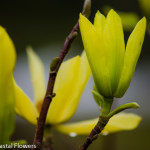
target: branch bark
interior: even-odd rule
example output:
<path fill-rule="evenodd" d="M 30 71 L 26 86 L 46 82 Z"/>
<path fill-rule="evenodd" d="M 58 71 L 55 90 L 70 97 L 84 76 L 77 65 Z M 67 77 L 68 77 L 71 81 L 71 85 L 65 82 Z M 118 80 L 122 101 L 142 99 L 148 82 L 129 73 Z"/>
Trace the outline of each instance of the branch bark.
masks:
<path fill-rule="evenodd" d="M 45 97 L 43 102 L 38 120 L 33 144 L 35 144 L 37 148 L 35 148 L 40 150 L 40 149 L 42 145 L 43 136 L 44 132 L 44 128 L 46 120 L 47 113 L 53 97 L 54 97 L 55 94 L 53 92 L 55 81 L 57 74 L 58 71 L 64 58 L 68 52 L 72 43 L 76 37 L 79 31 L 79 23 L 77 22 L 70 33 L 66 39 L 66 40 L 60 53 L 58 58 L 54 58 L 54 59 L 51 64 L 51 71 L 50 71 L 48 83 Z M 82 13 L 83 13 L 84 16 L 88 17 L 90 13 L 91 1 L 89 0 L 85 0 L 85 1 Z"/>
<path fill-rule="evenodd" d="M 68 52 L 71 44 L 72 42 L 75 38 L 79 29 L 79 24 L 77 23 L 74 27 L 73 29 L 67 38 L 62 49 L 60 53 L 58 62 L 56 68 L 52 71 L 50 71 L 49 79 L 46 93 L 41 109 L 40 114 L 39 116 L 37 125 L 36 130 L 34 141 L 33 143 L 40 149 L 40 148 L 42 144 L 43 135 L 44 131 L 44 127 L 45 123 L 48 110 L 49 107 L 53 97 L 53 90 L 57 73 L 64 58 Z"/>
<path fill-rule="evenodd" d="M 80 150 L 85 150 L 89 147 L 92 142 L 98 138 L 98 136 L 104 128 L 108 122 L 109 120 L 110 119 L 104 116 L 100 116 L 98 122 L 87 138 L 84 143 L 80 148 Z"/>

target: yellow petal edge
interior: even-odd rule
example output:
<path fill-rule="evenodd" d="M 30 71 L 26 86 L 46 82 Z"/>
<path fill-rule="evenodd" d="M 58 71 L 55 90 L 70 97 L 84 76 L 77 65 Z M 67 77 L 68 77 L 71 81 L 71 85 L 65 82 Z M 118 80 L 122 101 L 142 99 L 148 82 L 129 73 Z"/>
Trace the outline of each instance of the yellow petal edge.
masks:
<path fill-rule="evenodd" d="M 125 54 L 123 67 L 121 77 L 119 83 L 119 84 L 115 93 L 115 96 L 118 97 L 122 97 L 126 91 L 129 86 L 134 73 L 137 62 L 141 52 L 142 46 L 144 39 L 145 32 L 146 28 L 146 18 L 144 17 L 138 22 L 135 28 L 131 34 L 129 38 L 127 43 L 126 50 Z"/>
<path fill-rule="evenodd" d="M 104 135 L 108 134 L 125 130 L 132 130 L 136 128 L 139 124 L 141 120 L 141 117 L 135 114 L 131 113 L 121 113 L 114 116 L 110 119 L 108 123 L 104 129 L 101 134 L 105 134 Z M 55 126 L 55 128 L 56 130 L 65 134 L 71 135 L 73 132 L 76 135 L 88 135 L 92 130 L 96 124 L 98 120 L 98 118 L 95 118 L 95 119 L 78 122 L 65 124 Z"/>
<path fill-rule="evenodd" d="M 33 85 L 34 97 L 35 104 L 38 105 L 39 102 L 40 104 L 42 100 L 43 101 L 45 94 L 46 89 L 45 88 L 45 81 L 44 72 L 44 68 L 43 64 L 41 60 L 38 56 L 33 50 L 30 46 L 28 47 L 27 48 L 27 53 L 29 65 L 31 78 L 32 84 Z"/>
<path fill-rule="evenodd" d="M 15 110 L 18 115 L 22 117 L 28 121 L 33 124 L 37 124 L 37 119 L 38 115 L 37 111 L 35 107 L 32 103 L 30 99 L 28 97 L 21 89 L 16 83 L 14 79 L 14 83 L 15 99 Z"/>
<path fill-rule="evenodd" d="M 4 81 L 4 77 L 6 79 L 8 76 L 9 75 L 12 73 L 15 66 L 16 60 L 16 54 L 14 45 L 12 41 L 8 35 L 6 31 L 3 27 L 0 26 L 0 75 L 1 75 L 0 82 L 2 82 Z M 2 79 L 3 79 L 2 81 L 1 80 Z"/>
<path fill-rule="evenodd" d="M 4 28 L 1 25 L 0 27 L 0 142 L 1 144 L 5 144 L 10 140 L 10 136 L 11 136 L 14 130 L 14 104 L 15 100 L 13 83 L 12 81 L 12 77 L 15 65 L 16 59 L 16 54 L 14 45 L 11 39 Z"/>
<path fill-rule="evenodd" d="M 53 124 L 57 124 L 65 121 L 71 118 L 75 112 L 79 103 L 80 98 L 87 83 L 91 74 L 91 72 L 85 53 L 83 53 L 81 57 L 79 56 L 74 57 L 68 60 L 63 63 L 62 64 L 58 72 L 54 88 L 54 92 L 56 93 L 56 97 L 54 97 L 49 110 L 47 119 L 48 123 Z"/>
<path fill-rule="evenodd" d="M 105 51 L 100 51 L 100 49 L 103 49 L 103 36 L 99 36 L 102 34 L 100 34 L 102 30 L 99 30 L 97 27 L 98 23 L 99 25 L 101 20 L 104 22 L 101 25 L 103 29 L 105 19 L 103 16 L 102 17 L 98 11 L 95 18 L 95 26 L 85 17 L 81 14 L 80 13 L 79 23 L 82 39 L 84 47 L 92 72 L 95 83 L 97 83 L 97 85 L 96 85 L 100 93 L 101 93 L 104 95 L 111 95 L 111 89 L 110 78 L 108 70 L 105 66 Z M 104 76 L 106 80 L 102 80 L 104 79 Z M 101 56 L 101 58 L 98 57 Z"/>

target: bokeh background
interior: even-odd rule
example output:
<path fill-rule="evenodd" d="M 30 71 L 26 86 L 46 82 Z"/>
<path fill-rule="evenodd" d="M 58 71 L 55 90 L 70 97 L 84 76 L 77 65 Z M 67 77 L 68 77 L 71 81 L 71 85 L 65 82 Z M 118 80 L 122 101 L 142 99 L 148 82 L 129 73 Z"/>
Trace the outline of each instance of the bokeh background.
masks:
<path fill-rule="evenodd" d="M 21 0 L 23 1 L 15 0 L 12 1 L 8 0 L 0 2 L 0 25 L 6 28 L 9 34 L 13 40 L 17 51 L 17 63 L 14 75 L 17 82 L 26 93 L 33 99 L 32 87 L 30 79 L 29 70 L 26 52 L 26 46 L 31 45 L 36 52 L 40 57 L 44 63 L 45 69 L 45 77 L 47 82 L 49 70 L 49 65 L 52 59 L 57 56 L 62 47 L 66 37 L 78 19 L 79 13 L 82 9 L 83 0 L 64 0 L 50 1 Z M 142 52 L 132 81 L 130 86 L 123 98 L 115 101 L 115 105 L 119 105 L 123 103 L 135 101 L 139 103 L 141 107 L 137 110 L 129 110 L 129 112 L 133 112 L 142 116 L 142 121 L 139 127 L 133 131 L 125 131 L 105 136 L 101 136 L 90 146 L 89 150 L 100 150 L 98 149 L 107 150 L 139 150 L 143 149 L 146 150 L 150 149 L 150 100 L 149 96 L 150 82 L 150 35 L 146 34 Z M 75 121 L 89 119 L 99 116 L 99 110 L 92 97 L 91 91 L 94 84 L 92 78 L 91 78 L 83 94 L 77 111 L 73 118 L 69 121 Z M 139 5 L 138 0 L 128 0 L 124 1 L 116 0 L 92 0 L 92 12 L 90 18 L 91 22 L 97 10 L 103 11 L 103 6 L 108 5 L 112 6 L 116 10 L 127 12 L 136 12 L 141 17 L 144 15 L 141 10 Z M 75 150 L 82 144 L 86 136 L 82 136 L 70 137 L 70 136 L 61 134 L 53 130 L 54 144 L 56 150 Z M 34 135 L 35 127 L 16 115 L 16 127 L 13 135 L 12 140 L 26 139 L 31 145 Z M 82 52 L 83 48 L 80 35 L 79 35 L 73 44 L 71 49 L 66 58 L 67 59 L 73 56 L 78 55 Z M 125 32 L 125 40 L 127 41 L 130 32 Z"/>

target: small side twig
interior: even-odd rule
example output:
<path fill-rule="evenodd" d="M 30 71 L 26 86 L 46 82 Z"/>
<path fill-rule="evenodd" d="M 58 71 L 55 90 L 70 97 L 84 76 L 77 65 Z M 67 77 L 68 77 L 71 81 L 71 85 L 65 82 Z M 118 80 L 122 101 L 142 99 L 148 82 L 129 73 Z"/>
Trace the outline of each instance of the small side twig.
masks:
<path fill-rule="evenodd" d="M 79 23 L 77 22 L 73 28 L 71 32 L 68 36 L 60 53 L 58 58 L 54 58 L 54 59 L 51 64 L 51 69 L 48 82 L 46 93 L 41 109 L 37 124 L 34 140 L 33 144 L 35 144 L 37 148 L 35 149 L 40 149 L 42 145 L 43 136 L 44 132 L 44 128 L 47 114 L 51 101 L 55 94 L 53 92 L 55 81 L 57 74 L 58 71 L 64 58 L 68 52 L 71 45 L 73 41 L 76 37 L 79 31 Z M 87 17 L 89 16 L 90 12 L 91 1 L 89 0 L 85 0 L 84 6 L 83 8 L 83 12 L 81 13 Z"/>
<path fill-rule="evenodd" d="M 87 138 L 84 143 L 80 148 L 80 150 L 86 150 L 93 141 L 97 139 L 98 136 L 104 128 L 108 122 L 109 120 L 109 118 L 102 116 L 100 116 L 98 122 L 93 129 Z"/>
<path fill-rule="evenodd" d="M 87 138 L 84 143 L 80 148 L 80 150 L 86 150 L 92 142 L 96 139 L 97 139 L 98 136 L 105 127 L 107 124 L 110 118 L 122 111 L 130 108 L 139 108 L 139 105 L 136 103 L 135 102 L 124 104 L 118 107 L 111 112 L 110 111 L 112 104 L 113 101 L 106 101 L 105 99 L 104 103 L 105 101 L 105 104 L 107 107 L 109 111 L 106 111 L 106 109 L 104 109 L 104 105 L 103 104 L 103 108 L 97 124 L 96 125 Z M 108 106 L 109 103 L 109 108 Z"/>

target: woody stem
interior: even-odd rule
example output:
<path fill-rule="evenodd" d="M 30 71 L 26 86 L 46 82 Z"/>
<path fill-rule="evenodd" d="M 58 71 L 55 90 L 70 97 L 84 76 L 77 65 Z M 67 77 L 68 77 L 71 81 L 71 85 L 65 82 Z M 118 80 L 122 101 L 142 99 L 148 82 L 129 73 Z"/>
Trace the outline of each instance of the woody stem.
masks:
<path fill-rule="evenodd" d="M 37 124 L 36 131 L 35 130 L 35 135 L 33 144 L 35 144 L 37 148 L 35 149 L 40 149 L 42 145 L 43 136 L 44 132 L 45 123 L 48 110 L 51 103 L 52 99 L 54 95 L 53 92 L 55 81 L 57 74 L 58 71 L 64 58 L 68 52 L 70 47 L 72 43 L 76 37 L 79 31 L 79 23 L 77 22 L 70 33 L 66 39 L 66 40 L 57 60 L 57 63 L 54 62 L 55 65 L 51 67 L 54 68 L 50 71 L 49 78 L 47 88 L 45 96 L 41 109 Z M 89 0 L 85 0 L 84 6 L 83 8 L 83 12 L 81 13 L 87 17 L 89 16 L 90 12 L 90 5 L 91 1 Z"/>
<path fill-rule="evenodd" d="M 110 113 L 108 112 L 110 112 L 113 101 L 113 100 L 112 98 L 108 99 L 108 98 L 106 99 L 105 97 L 105 99 L 102 106 L 102 111 L 98 121 L 94 128 L 92 130 L 88 137 L 86 139 L 84 143 L 80 148 L 80 150 L 86 150 L 94 140 L 96 140 L 98 136 L 104 128 L 108 122 L 109 121 L 109 117 L 106 116 Z"/>
<path fill-rule="evenodd" d="M 80 150 L 86 150 L 94 140 L 96 140 L 99 134 L 100 132 L 101 134 L 101 132 L 104 128 L 108 122 L 110 120 L 106 117 L 102 116 L 100 116 L 98 121 L 94 128 L 92 130 L 88 137 L 86 139 L 84 143 L 80 148 Z"/>
<path fill-rule="evenodd" d="M 45 96 L 41 109 L 37 124 L 34 140 L 33 144 L 34 143 L 40 150 L 41 144 L 42 146 L 42 141 L 43 137 L 44 129 L 47 113 L 53 97 L 53 90 L 57 73 L 62 62 L 67 53 L 68 53 L 69 49 L 69 48 L 71 44 L 75 38 L 76 37 L 75 35 L 72 39 L 72 35 L 76 32 L 78 32 L 79 28 L 79 26 L 77 22 L 76 24 L 66 40 L 62 49 L 60 53 L 58 62 L 56 67 L 55 70 L 51 71 L 50 71 L 48 84 L 47 87 L 46 95 Z"/>

